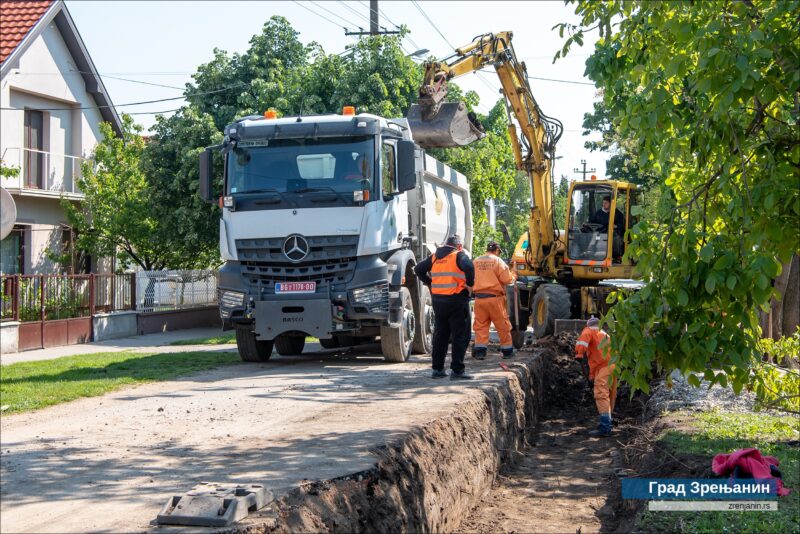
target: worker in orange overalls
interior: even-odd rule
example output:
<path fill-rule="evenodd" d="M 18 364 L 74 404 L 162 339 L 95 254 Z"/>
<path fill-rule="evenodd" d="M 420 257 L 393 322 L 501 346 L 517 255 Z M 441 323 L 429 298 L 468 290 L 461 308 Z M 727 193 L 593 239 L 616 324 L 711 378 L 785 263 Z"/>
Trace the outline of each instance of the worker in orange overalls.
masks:
<path fill-rule="evenodd" d="M 487 245 L 486 254 L 474 260 L 475 276 L 475 284 L 473 288 L 473 294 L 475 299 L 473 328 L 475 333 L 475 340 L 472 353 L 474 358 L 482 361 L 486 356 L 490 324 L 494 324 L 500 339 L 501 351 L 505 359 L 513 356 L 513 346 L 511 334 L 512 327 L 510 322 L 506 305 L 506 286 L 514 282 L 515 276 L 508 266 L 500 257 L 502 251 L 498 243 L 491 241 Z"/>
<path fill-rule="evenodd" d="M 611 414 L 615 404 L 617 381 L 613 374 L 615 367 L 610 358 L 610 336 L 604 331 L 599 328 L 599 320 L 594 317 L 590 317 L 575 346 L 576 358 L 581 360 L 583 373 L 591 385 L 593 380 L 593 391 L 597 408 L 600 415 L 599 427 L 589 434 L 597 436 L 610 436 L 612 427 L 612 419 Z"/>

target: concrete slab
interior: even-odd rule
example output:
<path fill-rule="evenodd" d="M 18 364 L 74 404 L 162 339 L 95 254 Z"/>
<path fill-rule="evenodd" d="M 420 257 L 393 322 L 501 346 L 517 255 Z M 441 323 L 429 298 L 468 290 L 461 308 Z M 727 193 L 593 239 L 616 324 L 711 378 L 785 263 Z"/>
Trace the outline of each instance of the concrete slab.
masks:
<path fill-rule="evenodd" d="M 114 352 L 128 350 L 143 352 L 182 352 L 198 350 L 235 350 L 235 345 L 182 345 L 172 346 L 171 343 L 181 340 L 206 338 L 219 335 L 223 332 L 218 328 L 198 328 L 152 334 L 74 345 L 27 351 L 19 353 L 6 353 L 0 354 L 0 364 L 5 365 L 11 363 L 52 359 L 61 357 L 102 352 Z"/>
<path fill-rule="evenodd" d="M 450 413 L 456 404 L 479 394 L 482 387 L 505 380 L 494 354 L 479 366 L 470 358 L 467 369 L 480 370 L 470 383 L 430 379 L 430 359 L 420 357 L 403 364 L 386 364 L 373 345 L 341 352 L 325 351 L 294 357 L 274 356 L 269 363 L 234 365 L 172 381 L 146 385 L 95 398 L 84 399 L 30 413 L 1 416 L 0 421 L 0 512 L 3 532 L 35 532 L 138 531 L 150 528 L 166 499 L 207 480 L 229 483 L 261 483 L 278 495 L 305 480 L 326 479 L 369 469 L 376 459 L 371 450 L 393 440 L 413 428 Z"/>

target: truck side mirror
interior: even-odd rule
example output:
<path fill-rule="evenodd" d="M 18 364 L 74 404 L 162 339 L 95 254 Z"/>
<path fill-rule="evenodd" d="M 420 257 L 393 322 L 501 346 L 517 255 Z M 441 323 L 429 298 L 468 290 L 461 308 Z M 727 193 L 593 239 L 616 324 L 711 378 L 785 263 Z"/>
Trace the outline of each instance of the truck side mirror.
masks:
<path fill-rule="evenodd" d="M 402 192 L 415 189 L 417 184 L 416 165 L 416 159 L 415 155 L 416 147 L 414 141 L 402 140 L 397 143 L 398 176 L 397 179 L 398 191 Z"/>
<path fill-rule="evenodd" d="M 209 147 L 204 150 L 200 155 L 199 162 L 199 193 L 201 198 L 205 201 L 211 203 L 214 201 L 213 196 L 212 180 L 213 172 L 213 148 Z"/>

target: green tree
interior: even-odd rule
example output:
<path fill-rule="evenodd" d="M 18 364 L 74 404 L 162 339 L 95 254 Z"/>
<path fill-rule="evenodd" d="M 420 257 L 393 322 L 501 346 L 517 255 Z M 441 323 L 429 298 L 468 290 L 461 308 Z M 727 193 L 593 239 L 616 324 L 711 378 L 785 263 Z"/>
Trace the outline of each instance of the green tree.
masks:
<path fill-rule="evenodd" d="M 638 163 L 639 158 L 636 152 L 638 142 L 636 138 L 623 138 L 610 120 L 610 113 L 603 100 L 593 103 L 593 112 L 585 114 L 583 122 L 584 135 L 588 135 L 593 131 L 601 134 L 601 139 L 597 141 L 585 141 L 584 146 L 591 151 L 604 151 L 612 153 L 606 162 L 606 176 L 610 179 L 619 180 L 646 186 L 650 185 L 654 181 L 655 176 L 640 169 Z"/>
<path fill-rule="evenodd" d="M 142 169 L 142 157 L 146 144 L 141 135 L 141 127 L 135 124 L 129 115 L 122 115 L 123 128 L 122 137 L 117 137 L 109 123 L 102 123 L 100 127 L 103 138 L 95 147 L 91 160 L 82 164 L 82 175 L 78 180 L 78 184 L 85 197 L 78 205 L 63 198 L 61 203 L 73 228 L 77 234 L 77 248 L 87 251 L 97 257 L 118 257 L 121 268 L 136 264 L 146 270 L 159 270 L 164 268 L 205 267 L 202 259 L 175 246 L 175 234 L 168 221 L 161 220 L 159 211 L 155 209 L 153 191 Z"/>
<path fill-rule="evenodd" d="M 800 5 L 797 1 L 723 0 L 702 2 L 577 2 L 578 26 L 560 25 L 560 30 L 570 32 L 560 56 L 574 44 L 582 44 L 585 31 L 594 26 L 602 35 L 587 63 L 587 74 L 603 91 L 603 101 L 614 129 L 623 139 L 635 139 L 639 169 L 654 174 L 674 198 L 674 207 L 655 220 L 643 221 L 633 229 L 630 251 L 648 285 L 637 293 L 620 298 L 610 314 L 615 322 L 614 351 L 621 379 L 645 390 L 654 364 L 658 369 L 702 373 L 711 383 L 732 384 L 736 392 L 748 381 L 750 364 L 759 339 L 758 310 L 766 307 L 775 292 L 771 283 L 800 244 L 800 119 L 797 104 L 800 93 L 800 50 L 797 27 Z M 697 376 L 689 374 L 689 382 L 698 385 Z"/>
<path fill-rule="evenodd" d="M 180 257 L 180 263 L 166 265 L 172 268 L 192 266 L 207 267 L 219 263 L 219 206 L 204 202 L 199 195 L 199 155 L 205 147 L 220 144 L 223 135 L 216 127 L 211 116 L 200 112 L 195 107 L 185 107 L 169 118 L 158 116 L 153 135 L 145 147 L 141 164 L 149 187 L 150 214 L 159 220 L 160 227 L 168 230 L 176 260 Z M 221 158 L 216 158 L 218 183 L 217 188 L 220 192 L 222 172 Z"/>

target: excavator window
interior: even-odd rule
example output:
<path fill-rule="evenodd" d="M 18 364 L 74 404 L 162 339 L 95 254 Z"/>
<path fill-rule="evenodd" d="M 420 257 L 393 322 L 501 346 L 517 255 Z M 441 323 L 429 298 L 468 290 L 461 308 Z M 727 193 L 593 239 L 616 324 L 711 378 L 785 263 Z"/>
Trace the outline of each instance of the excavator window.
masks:
<path fill-rule="evenodd" d="M 612 248 L 612 261 L 615 263 L 621 263 L 625 248 L 624 236 L 627 229 L 626 222 L 626 217 L 628 213 L 628 189 L 620 188 L 617 193 L 616 206 L 614 222 L 615 231 L 613 235 Z M 618 219 L 616 214 L 620 215 Z"/>
<path fill-rule="evenodd" d="M 615 234 L 624 235 L 624 228 L 625 216 L 617 209 L 612 216 L 611 210 L 614 191 L 610 186 L 601 186 L 587 185 L 574 188 L 570 202 L 570 215 L 568 233 L 568 258 L 575 260 L 582 260 L 601 261 L 607 259 L 609 235 L 609 224 L 613 225 Z"/>

